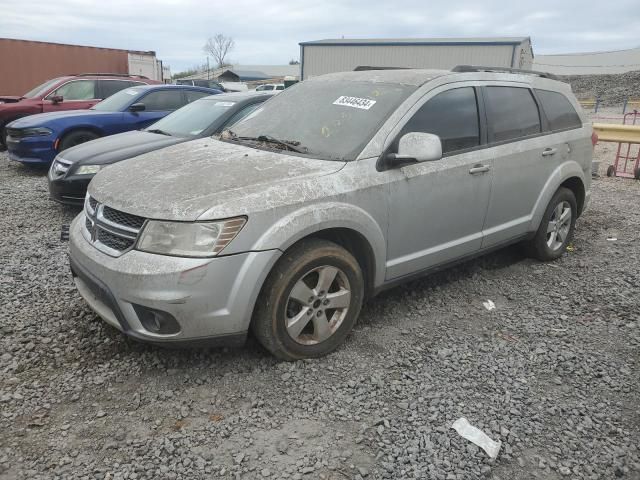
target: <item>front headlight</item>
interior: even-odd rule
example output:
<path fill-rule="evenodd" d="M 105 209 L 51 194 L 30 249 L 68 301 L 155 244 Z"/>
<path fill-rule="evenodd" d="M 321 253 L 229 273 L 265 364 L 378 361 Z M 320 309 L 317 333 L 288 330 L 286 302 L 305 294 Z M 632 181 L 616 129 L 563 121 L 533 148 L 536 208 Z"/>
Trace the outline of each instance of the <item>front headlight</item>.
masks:
<path fill-rule="evenodd" d="M 36 127 L 34 128 L 26 128 L 21 130 L 21 136 L 25 137 L 36 136 L 47 136 L 52 134 L 53 132 L 51 129 L 43 127 Z"/>
<path fill-rule="evenodd" d="M 225 220 L 212 222 L 176 222 L 149 220 L 141 233 L 136 249 L 143 251 L 160 254 L 191 257 L 212 257 L 216 255 L 226 247 L 240 231 L 246 222 L 245 216 Z"/>
<path fill-rule="evenodd" d="M 75 174 L 80 175 L 85 175 L 94 174 L 98 173 L 103 166 L 104 165 L 80 165 L 75 172 Z"/>

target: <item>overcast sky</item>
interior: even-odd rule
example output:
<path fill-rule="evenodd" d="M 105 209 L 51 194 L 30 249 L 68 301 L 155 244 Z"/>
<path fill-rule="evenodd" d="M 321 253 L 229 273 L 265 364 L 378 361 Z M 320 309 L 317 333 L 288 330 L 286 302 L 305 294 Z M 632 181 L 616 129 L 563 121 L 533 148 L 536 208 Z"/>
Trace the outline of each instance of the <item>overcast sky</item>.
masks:
<path fill-rule="evenodd" d="M 561 53 L 621 49 L 640 46 L 640 11 L 638 0 L 619 0 L 612 2 L 545 0 L 523 1 L 443 0 L 328 0 L 301 2 L 290 0 L 199 0 L 111 0 L 98 2 L 83 0 L 0 0 L 0 37 L 16 38 L 137 50 L 155 50 L 158 56 L 176 72 L 207 61 L 201 48 L 208 37 L 220 32 L 234 38 L 236 46 L 230 57 L 236 64 L 284 64 L 299 57 L 299 42 L 329 38 L 493 36 L 531 36 L 535 54 Z"/>

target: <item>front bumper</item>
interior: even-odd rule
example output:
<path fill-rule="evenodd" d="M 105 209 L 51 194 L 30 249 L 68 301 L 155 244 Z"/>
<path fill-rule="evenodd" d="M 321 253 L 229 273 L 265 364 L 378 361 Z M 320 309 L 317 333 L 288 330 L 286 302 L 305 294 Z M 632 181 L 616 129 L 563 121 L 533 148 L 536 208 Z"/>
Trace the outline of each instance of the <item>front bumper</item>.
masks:
<path fill-rule="evenodd" d="M 48 182 L 50 198 L 58 203 L 77 206 L 81 206 L 84 204 L 87 188 L 94 175 L 76 175 L 64 176 L 57 178 L 52 177 L 51 172 L 48 175 Z"/>
<path fill-rule="evenodd" d="M 85 240 L 80 230 L 84 221 L 84 214 L 80 214 L 72 223 L 70 230 L 70 263 L 78 291 L 96 313 L 108 323 L 137 340 L 160 344 L 235 344 L 244 341 L 256 300 L 266 276 L 280 256 L 279 249 L 202 259 L 165 256 L 132 250 L 117 258 L 104 255 Z M 136 312 L 135 305 L 168 313 L 179 323 L 179 333 L 157 334 L 145 328 Z"/>
<path fill-rule="evenodd" d="M 54 148 L 54 139 L 48 137 L 44 138 L 40 137 L 27 137 L 16 140 L 9 136 L 7 139 L 7 147 L 10 159 L 22 163 L 32 165 L 50 165 L 57 153 Z"/>

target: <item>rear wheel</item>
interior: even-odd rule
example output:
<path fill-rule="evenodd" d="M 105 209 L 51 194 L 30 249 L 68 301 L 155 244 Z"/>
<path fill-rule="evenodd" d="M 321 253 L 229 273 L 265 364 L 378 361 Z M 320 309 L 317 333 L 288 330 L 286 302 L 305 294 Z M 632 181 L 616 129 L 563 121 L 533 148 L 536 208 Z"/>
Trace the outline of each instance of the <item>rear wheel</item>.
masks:
<path fill-rule="evenodd" d="M 80 144 L 90 141 L 94 139 L 99 138 L 99 135 L 94 132 L 87 130 L 76 130 L 69 133 L 64 136 L 60 143 L 59 151 L 62 151 Z"/>
<path fill-rule="evenodd" d="M 559 258 L 565 251 L 573 235 L 577 213 L 577 205 L 574 193 L 566 187 L 560 187 L 551 200 L 543 217 L 538 230 L 533 239 L 526 243 L 527 252 L 529 255 L 542 261 L 550 261 Z"/>
<path fill-rule="evenodd" d="M 335 243 L 317 239 L 302 242 L 284 254 L 268 277 L 257 302 L 252 323 L 252 329 L 259 342 L 276 357 L 289 361 L 326 355 L 342 344 L 354 325 L 361 309 L 364 292 L 363 274 L 357 261 L 350 253 Z"/>
<path fill-rule="evenodd" d="M 636 180 L 640 180 L 640 167 L 639 167 L 635 169 L 634 173 L 634 177 Z"/>
<path fill-rule="evenodd" d="M 615 167 L 613 166 L 609 166 L 607 169 L 606 175 L 609 177 L 615 176 Z"/>

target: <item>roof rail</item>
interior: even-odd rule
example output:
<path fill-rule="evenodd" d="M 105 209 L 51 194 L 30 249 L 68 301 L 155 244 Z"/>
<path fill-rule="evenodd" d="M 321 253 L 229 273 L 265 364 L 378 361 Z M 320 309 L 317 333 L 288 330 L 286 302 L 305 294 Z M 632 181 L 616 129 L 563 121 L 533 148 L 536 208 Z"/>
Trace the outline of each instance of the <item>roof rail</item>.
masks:
<path fill-rule="evenodd" d="M 70 76 L 107 76 L 120 77 L 135 78 L 139 78 L 148 79 L 148 77 L 141 75 L 130 74 L 114 73 L 81 73 L 77 74 L 70 74 Z"/>
<path fill-rule="evenodd" d="M 522 74 L 534 75 L 545 78 L 556 80 L 559 78 L 553 73 L 530 70 L 502 67 L 481 66 L 469 65 L 458 65 L 451 69 L 452 72 L 457 72 L 461 73 L 466 72 L 500 72 Z"/>
<path fill-rule="evenodd" d="M 409 67 L 400 67 L 378 66 L 358 66 L 353 70 L 356 71 L 361 71 L 382 70 L 400 70 L 409 69 Z"/>

